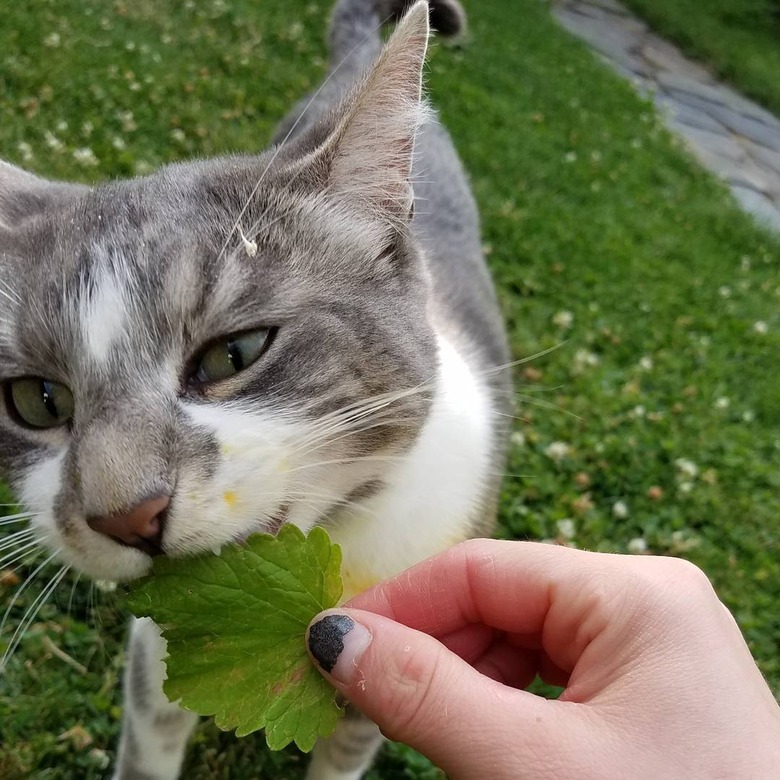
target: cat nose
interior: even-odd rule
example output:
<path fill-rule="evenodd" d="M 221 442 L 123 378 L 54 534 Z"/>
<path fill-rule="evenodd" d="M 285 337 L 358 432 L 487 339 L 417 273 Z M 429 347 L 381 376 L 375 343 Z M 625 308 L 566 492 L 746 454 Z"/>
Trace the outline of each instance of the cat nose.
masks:
<path fill-rule="evenodd" d="M 143 501 L 128 511 L 107 516 L 86 518 L 90 528 L 123 544 L 140 550 L 152 556 L 162 554 L 162 536 L 168 507 L 170 503 L 170 496 L 163 495 Z"/>

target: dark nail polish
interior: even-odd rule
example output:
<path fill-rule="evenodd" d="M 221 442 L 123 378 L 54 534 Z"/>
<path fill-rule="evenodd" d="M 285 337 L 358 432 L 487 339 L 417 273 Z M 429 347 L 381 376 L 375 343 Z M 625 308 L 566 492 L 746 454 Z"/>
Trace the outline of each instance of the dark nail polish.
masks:
<path fill-rule="evenodd" d="M 324 671 L 331 672 L 344 648 L 344 638 L 355 626 L 354 621 L 346 615 L 340 614 L 329 614 L 309 628 L 308 645 L 310 652 Z"/>

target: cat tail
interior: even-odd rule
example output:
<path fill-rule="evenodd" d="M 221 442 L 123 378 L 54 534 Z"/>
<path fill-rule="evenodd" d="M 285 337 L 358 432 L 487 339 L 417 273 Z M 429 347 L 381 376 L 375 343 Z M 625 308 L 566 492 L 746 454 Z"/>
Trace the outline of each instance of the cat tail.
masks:
<path fill-rule="evenodd" d="M 373 61 L 378 54 L 381 46 L 380 29 L 383 24 L 399 20 L 415 0 L 338 0 L 332 13 L 328 39 L 332 68 L 352 63 L 361 69 Z M 458 0 L 428 0 L 431 26 L 441 35 L 450 38 L 457 38 L 466 31 L 466 14 Z"/>

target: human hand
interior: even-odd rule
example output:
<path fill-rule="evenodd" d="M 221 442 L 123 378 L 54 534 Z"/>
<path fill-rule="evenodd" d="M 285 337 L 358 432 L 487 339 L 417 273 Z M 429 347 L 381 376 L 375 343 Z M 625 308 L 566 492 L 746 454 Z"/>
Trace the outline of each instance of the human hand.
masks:
<path fill-rule="evenodd" d="M 700 570 L 681 559 L 592 553 L 533 543 L 472 540 L 428 560 L 356 597 L 346 606 L 317 615 L 309 629 L 309 648 L 326 677 L 344 696 L 378 724 L 386 736 L 412 746 L 430 758 L 452 778 L 600 778 L 777 778 L 780 774 L 780 709 L 756 666 L 736 624 Z M 558 700 L 550 701 L 521 690 L 538 674 L 546 681 L 566 688 Z"/>

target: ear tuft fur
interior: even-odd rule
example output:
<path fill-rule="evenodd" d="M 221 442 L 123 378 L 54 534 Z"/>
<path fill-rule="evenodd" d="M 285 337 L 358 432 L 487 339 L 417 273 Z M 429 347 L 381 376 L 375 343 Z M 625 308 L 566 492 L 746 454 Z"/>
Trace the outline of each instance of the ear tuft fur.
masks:
<path fill-rule="evenodd" d="M 57 208 L 88 191 L 88 187 L 57 182 L 50 182 L 0 160 L 0 229 L 11 230 L 18 228 L 27 221 L 36 217 L 49 208 Z"/>

